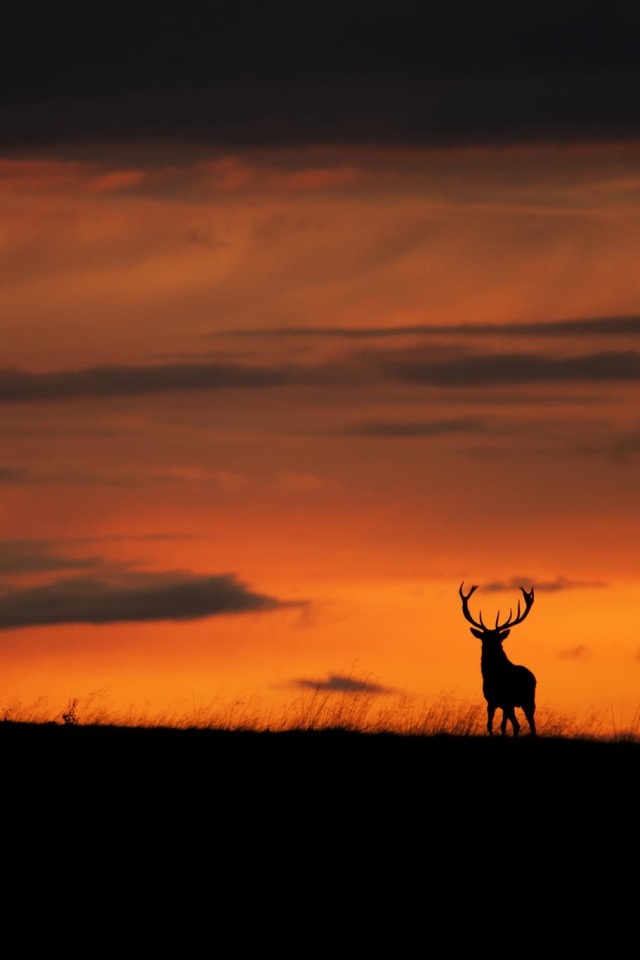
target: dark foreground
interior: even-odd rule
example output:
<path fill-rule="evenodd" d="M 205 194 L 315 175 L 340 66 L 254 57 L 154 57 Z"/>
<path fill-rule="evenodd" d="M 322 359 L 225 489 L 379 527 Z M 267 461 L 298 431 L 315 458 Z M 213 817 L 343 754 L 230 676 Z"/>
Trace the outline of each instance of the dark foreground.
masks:
<path fill-rule="evenodd" d="M 593 919 L 606 926 L 609 946 L 624 942 L 622 920 L 635 916 L 637 866 L 640 861 L 640 744 L 554 739 L 387 735 L 324 731 L 271 733 L 19 723 L 0 722 L 0 812 L 5 852 L 3 868 L 13 890 L 51 900 L 59 917 L 94 915 L 92 928 L 104 938 L 114 925 L 136 923 L 163 948 L 165 923 L 177 923 L 181 957 L 189 930 L 201 942 L 226 925 L 239 943 L 280 948 L 291 926 L 312 938 L 349 939 L 344 949 L 375 952 L 386 936 L 386 953 L 402 957 L 412 952 L 426 925 L 456 954 L 455 944 L 475 942 L 481 930 L 469 922 L 478 910 L 495 926 L 501 914 L 522 911 L 536 930 L 563 922 L 576 944 L 574 905 L 578 903 L 583 940 L 588 946 Z"/>
<path fill-rule="evenodd" d="M 326 810 L 328 805 L 378 816 L 387 811 L 408 814 L 435 809 L 446 818 L 459 803 L 473 816 L 478 816 L 482 806 L 515 806 L 563 817 L 571 814 L 566 804 L 578 804 L 583 811 L 615 807 L 620 812 L 632 802 L 635 812 L 640 791 L 640 743 L 538 737 L 432 736 L 357 733 L 338 730 L 268 732 L 18 723 L 0 721 L 0 760 L 9 794 L 38 789 L 52 797 L 65 797 L 70 807 L 88 798 L 97 806 L 119 797 L 161 809 L 184 805 L 192 810 L 226 808 L 229 816 L 241 815 L 247 805 L 259 816 L 268 806 L 290 807 L 293 812 Z"/>

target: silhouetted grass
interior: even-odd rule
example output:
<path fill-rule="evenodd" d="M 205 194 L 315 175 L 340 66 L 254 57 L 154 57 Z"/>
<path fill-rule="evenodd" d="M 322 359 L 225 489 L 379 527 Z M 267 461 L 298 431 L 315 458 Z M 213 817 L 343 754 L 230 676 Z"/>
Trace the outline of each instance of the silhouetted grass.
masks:
<path fill-rule="evenodd" d="M 115 727 L 129 729 L 203 730 L 233 732 L 267 733 L 339 731 L 356 734 L 391 734 L 409 737 L 486 737 L 486 705 L 483 699 L 471 702 L 446 692 L 429 702 L 405 695 L 389 701 L 368 693 L 305 691 L 278 712 L 266 707 L 259 695 L 225 702 L 221 697 L 191 705 L 176 704 L 154 714 L 146 707 L 116 711 L 109 703 L 108 690 L 102 689 L 83 697 L 71 697 L 62 708 L 52 709 L 45 697 L 27 706 L 16 701 L 5 705 L 0 717 L 5 723 L 94 727 Z M 538 738 L 640 743 L 640 707 L 630 724 L 618 727 L 614 718 L 595 713 L 563 713 L 538 706 L 537 716 Z M 529 736 L 526 721 L 523 717 L 519 741 Z M 500 715 L 498 711 L 494 727 L 498 737 Z"/>

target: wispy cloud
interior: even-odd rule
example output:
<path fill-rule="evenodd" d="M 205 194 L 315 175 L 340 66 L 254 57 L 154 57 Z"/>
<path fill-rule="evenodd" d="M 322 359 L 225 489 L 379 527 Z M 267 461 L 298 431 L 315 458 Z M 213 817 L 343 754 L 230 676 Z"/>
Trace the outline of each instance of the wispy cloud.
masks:
<path fill-rule="evenodd" d="M 180 467 L 168 467 L 162 470 L 132 472 L 128 469 L 110 465 L 102 470 L 80 470 L 71 468 L 59 469 L 36 469 L 25 467 L 8 467 L 0 468 L 0 486 L 15 487 L 39 485 L 56 485 L 120 487 L 136 486 L 141 484 L 152 485 L 199 485 L 212 485 L 227 493 L 239 491 L 246 487 L 248 481 L 244 475 L 225 471 L 209 470 L 204 468 L 188 466 Z"/>
<path fill-rule="evenodd" d="M 477 354 L 435 362 L 428 357 L 398 355 L 379 359 L 380 369 L 391 378 L 407 384 L 449 387 L 476 387 L 536 383 L 541 384 L 634 382 L 640 380 L 640 354 L 630 350 L 622 352 L 596 352 L 579 356 L 550 356 L 532 353 L 509 353 Z"/>
<path fill-rule="evenodd" d="M 299 678 L 292 681 L 296 686 L 307 689 L 311 689 L 318 692 L 334 692 L 352 694 L 366 693 L 368 694 L 385 695 L 393 692 L 392 688 L 386 687 L 379 684 L 364 680 L 359 680 L 352 677 L 338 674 L 329 674 L 328 678 L 321 680 Z"/>
<path fill-rule="evenodd" d="M 257 613 L 303 605 L 298 602 L 281 601 L 274 597 L 252 591 L 232 574 L 209 576 L 179 571 L 161 573 L 141 572 L 120 573 L 110 577 L 72 577 L 59 579 L 47 584 L 15 589 L 6 589 L 0 592 L 0 630 L 73 623 L 96 624 L 172 620 L 190 620 L 223 615 Z"/>
<path fill-rule="evenodd" d="M 284 385 L 292 379 L 284 367 L 274 368 L 227 363 L 214 363 L 210 362 L 140 366 L 108 366 L 51 372 L 34 373 L 17 370 L 0 370 L 0 402 L 54 400 L 119 397 L 163 392 L 215 390 L 227 388 L 242 389 Z"/>
<path fill-rule="evenodd" d="M 27 483 L 37 482 L 37 476 L 36 472 L 28 468 L 11 466 L 0 467 L 0 486 L 12 486 Z"/>
<path fill-rule="evenodd" d="M 596 317 L 507 324 L 503 323 L 461 323 L 448 325 L 428 324 L 404 325 L 380 327 L 338 327 L 329 325 L 320 327 L 292 326 L 269 328 L 248 328 L 226 329 L 214 332 L 213 337 L 225 337 L 278 339 L 359 340 L 396 339 L 408 336 L 432 338 L 437 337 L 474 339 L 480 337 L 532 337 L 543 338 L 605 336 L 614 338 L 640 337 L 640 316 L 627 316 Z"/>
<path fill-rule="evenodd" d="M 486 592 L 502 592 L 518 590 L 523 586 L 527 589 L 534 585 L 536 592 L 555 592 L 582 589 L 594 589 L 605 588 L 609 586 L 605 581 L 589 581 L 575 580 L 561 576 L 559 576 L 553 580 L 538 580 L 534 577 L 528 576 L 515 576 L 503 581 L 493 581 L 482 585 L 482 590 Z"/>
<path fill-rule="evenodd" d="M 405 439 L 438 437 L 470 433 L 476 435 L 484 431 L 484 422 L 476 418 L 460 418 L 454 419 L 423 421 L 371 421 L 357 424 L 340 431 L 343 435 L 352 436 Z"/>
<path fill-rule="evenodd" d="M 101 568 L 105 566 L 105 561 L 101 556 L 75 557 L 67 555 L 58 551 L 52 542 L 41 540 L 1 540 L 0 545 L 0 574 L 7 575 L 29 573 L 39 573 L 64 570 L 83 570 Z"/>
<path fill-rule="evenodd" d="M 557 654 L 560 659 L 575 660 L 585 660 L 590 656 L 591 652 L 589 647 L 583 644 L 579 644 L 571 648 L 564 649 Z"/>
<path fill-rule="evenodd" d="M 339 385 L 355 386 L 376 383 L 402 384 L 414 387 L 500 387 L 529 384 L 606 384 L 640 382 L 640 353 L 633 351 L 601 351 L 575 356 L 560 356 L 556 354 L 505 352 L 496 353 L 468 351 L 462 357 L 447 351 L 398 350 L 357 352 L 324 362 L 275 364 L 260 366 L 238 363 L 187 363 L 140 366 L 115 366 L 53 372 L 0 371 L 0 403 L 17 403 L 119 398 L 163 394 L 213 392 L 223 390 L 259 390 L 297 386 L 329 387 Z"/>
<path fill-rule="evenodd" d="M 48 469 L 37 469 L 25 467 L 7 467 L 0 470 L 0 486 L 12 486 L 19 487 L 26 486 L 59 484 L 76 486 L 83 485 L 97 485 L 118 487 L 140 482 L 141 477 L 110 471 L 101 471 L 78 470 L 67 468 L 62 470 Z"/>
<path fill-rule="evenodd" d="M 0 575 L 9 577 L 65 571 L 98 571 L 101 576 L 120 576 L 125 572 L 141 565 L 134 560 L 122 561 L 111 560 L 100 554 L 78 555 L 77 550 L 85 550 L 98 544 L 164 543 L 191 541 L 199 538 L 194 534 L 159 533 L 153 534 L 110 535 L 44 539 L 0 539 Z"/>

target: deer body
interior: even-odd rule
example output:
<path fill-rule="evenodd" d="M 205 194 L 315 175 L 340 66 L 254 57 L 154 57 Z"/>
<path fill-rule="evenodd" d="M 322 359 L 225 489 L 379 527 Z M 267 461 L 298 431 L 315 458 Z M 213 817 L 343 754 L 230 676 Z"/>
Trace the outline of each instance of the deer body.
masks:
<path fill-rule="evenodd" d="M 465 596 L 462 583 L 459 590 L 462 601 L 464 617 L 473 625 L 470 632 L 482 642 L 481 671 L 483 682 L 483 694 L 487 702 L 487 728 L 489 735 L 493 737 L 493 723 L 496 710 L 502 709 L 502 717 L 500 727 L 502 736 L 506 734 L 508 721 L 511 723 L 514 737 L 519 734 L 520 724 L 515 713 L 516 707 L 523 710 L 532 735 L 536 736 L 535 709 L 536 677 L 527 667 L 511 663 L 501 645 L 510 633 L 510 627 L 523 621 L 529 612 L 534 600 L 533 587 L 529 593 L 521 588 L 525 601 L 525 609 L 521 616 L 519 601 L 516 618 L 512 620 L 512 612 L 503 624 L 499 624 L 499 611 L 494 629 L 485 625 L 480 614 L 477 622 L 469 612 L 468 599 L 478 586 L 473 586 Z"/>

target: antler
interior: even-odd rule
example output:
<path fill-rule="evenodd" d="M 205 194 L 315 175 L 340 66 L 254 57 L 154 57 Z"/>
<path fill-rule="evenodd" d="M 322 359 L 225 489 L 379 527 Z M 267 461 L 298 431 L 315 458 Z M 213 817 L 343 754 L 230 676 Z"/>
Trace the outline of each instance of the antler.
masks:
<path fill-rule="evenodd" d="M 516 618 L 512 620 L 512 610 L 510 609 L 508 618 L 503 624 L 499 624 L 500 611 L 498 611 L 495 624 L 495 630 L 502 631 L 520 623 L 525 619 L 529 612 L 534 601 L 534 590 L 533 585 L 530 592 L 527 592 L 522 585 L 520 588 L 523 594 L 525 605 L 524 611 L 520 613 L 520 603 L 519 599 L 516 614 Z M 477 584 L 472 586 L 466 595 L 463 591 L 464 580 L 459 587 L 459 594 L 462 600 L 462 611 L 465 618 L 473 625 L 483 630 L 487 629 L 482 619 L 481 610 L 479 613 L 479 621 L 475 620 L 469 611 L 468 600 L 477 588 Z"/>
<path fill-rule="evenodd" d="M 476 627 L 485 630 L 486 628 L 482 620 L 481 611 L 479 615 L 480 619 L 479 622 L 474 619 L 471 614 L 468 607 L 468 601 L 471 596 L 478 587 L 477 585 L 472 585 L 468 593 L 464 594 L 463 590 L 464 580 L 459 587 L 459 594 L 462 600 L 462 611 L 465 618 L 469 622 Z"/>
<path fill-rule="evenodd" d="M 523 594 L 525 605 L 524 611 L 520 614 L 520 602 L 518 599 L 516 618 L 512 621 L 512 611 L 510 610 L 508 618 L 503 625 L 499 625 L 499 610 L 496 619 L 495 629 L 501 631 L 509 627 L 509 628 L 522 622 L 528 614 L 534 601 L 534 590 L 533 585 L 529 593 L 521 586 L 520 588 Z"/>

